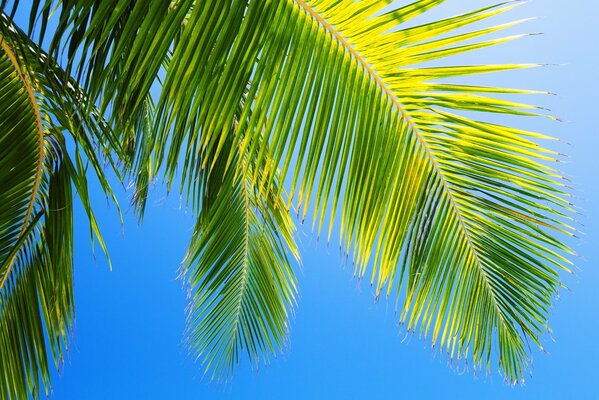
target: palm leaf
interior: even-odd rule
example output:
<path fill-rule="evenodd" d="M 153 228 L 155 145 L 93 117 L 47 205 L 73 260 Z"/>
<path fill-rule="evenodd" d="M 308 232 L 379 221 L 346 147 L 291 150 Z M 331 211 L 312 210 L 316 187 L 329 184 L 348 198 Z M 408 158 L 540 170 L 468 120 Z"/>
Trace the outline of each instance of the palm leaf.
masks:
<path fill-rule="evenodd" d="M 192 351 L 203 359 L 207 372 L 212 370 L 212 378 L 230 375 L 240 358 L 239 353 L 244 350 L 253 363 L 258 364 L 262 357 L 268 362 L 268 353 L 284 346 L 288 328 L 289 315 L 295 299 L 296 289 L 296 279 L 288 259 L 289 252 L 298 260 L 299 256 L 293 239 L 294 227 L 286 208 L 283 198 L 274 192 L 262 197 L 253 185 L 250 178 L 251 166 L 246 158 L 239 154 L 234 156 L 242 165 L 242 173 L 236 175 L 234 169 L 226 169 L 226 159 L 221 157 L 200 184 L 203 199 L 197 223 L 182 271 L 187 278 L 192 290 L 189 319 L 189 344 Z M 226 153 L 235 151 L 225 144 Z"/>
<path fill-rule="evenodd" d="M 70 203 L 63 201 L 70 193 L 70 184 L 64 185 L 64 173 L 52 171 L 52 155 L 47 146 L 40 109 L 30 82 L 19 66 L 17 57 L 2 36 L 0 40 L 3 52 L 0 63 L 3 102 L 1 138 L 3 153 L 0 164 L 1 169 L 0 186 L 8 189 L 1 194 L 0 231 L 0 340 L 2 350 L 0 369 L 3 398 L 27 398 L 29 389 L 34 397 L 39 397 L 40 386 L 49 387 L 48 357 L 46 351 L 42 318 L 47 324 L 51 347 L 57 360 L 61 356 L 72 313 L 72 289 L 70 285 L 70 269 L 64 269 L 72 257 L 72 227 Z M 45 202 L 54 207 L 45 221 L 41 220 Z M 54 180 L 65 186 L 59 190 Z"/>
<path fill-rule="evenodd" d="M 354 257 L 357 275 L 363 277 L 370 267 L 370 280 L 378 295 L 397 293 L 400 318 L 411 329 L 418 329 L 451 358 L 469 358 L 476 367 L 490 367 L 493 353 L 498 355 L 500 369 L 511 382 L 521 379 L 528 359 L 526 339 L 540 345 L 551 297 L 560 285 L 558 271 L 567 270 L 569 250 L 560 239 L 574 234 L 569 224 L 571 209 L 562 176 L 551 166 L 558 154 L 539 145 L 551 137 L 485 121 L 486 113 L 535 117 L 541 110 L 504 97 L 538 92 L 451 83 L 451 79 L 531 67 L 536 65 L 442 65 L 440 59 L 516 39 L 512 37 L 484 40 L 484 36 L 515 25 L 507 24 L 464 32 L 469 26 L 512 9 L 518 2 L 504 2 L 450 18 L 417 25 L 417 17 L 445 1 L 421 0 L 400 6 L 384 0 L 168 1 L 103 0 L 63 3 L 51 52 L 56 57 L 68 48 L 67 65 L 77 71 L 92 99 L 101 101 L 103 111 L 119 110 L 111 115 L 112 126 L 126 133 L 138 125 L 159 75 L 165 74 L 156 104 L 151 141 L 143 148 L 152 150 L 152 176 L 163 170 L 170 186 L 183 159 L 184 188 L 214 169 L 223 157 L 244 183 L 247 176 L 239 157 L 252 165 L 250 183 L 260 196 L 284 190 L 277 182 L 290 181 L 290 198 L 304 218 L 312 208 L 318 232 L 327 221 L 329 238 L 338 218 L 343 249 Z M 256 348 L 265 336 L 253 337 L 249 347 Z M 233 119 L 238 121 L 233 139 L 228 136 Z M 234 242 L 236 230 L 226 236 Z M 247 95 L 242 111 L 235 114 Z M 40 10 L 51 9 L 49 1 Z M 198 206 L 201 192 L 193 200 Z"/>
<path fill-rule="evenodd" d="M 80 151 L 91 156 L 90 162 L 99 172 L 100 183 L 107 185 L 92 137 L 101 137 L 107 141 L 103 146 L 110 146 L 110 130 L 97 113 L 88 114 L 82 90 L 55 65 L 47 62 L 48 58 L 1 13 L 0 18 L 0 94 L 3 106 L 0 114 L 0 290 L 0 398 L 38 398 L 51 392 L 50 366 L 59 367 L 68 348 L 68 340 L 74 315 L 72 279 L 73 261 L 73 200 L 72 185 L 74 184 L 89 216 L 92 230 L 104 249 L 87 196 L 87 183 L 83 161 L 75 166 L 68 155 L 63 131 L 68 130 L 77 138 L 76 160 L 83 160 Z M 111 151 L 118 154 L 119 147 L 111 147 Z M 109 186 L 104 186 L 110 194 Z"/>

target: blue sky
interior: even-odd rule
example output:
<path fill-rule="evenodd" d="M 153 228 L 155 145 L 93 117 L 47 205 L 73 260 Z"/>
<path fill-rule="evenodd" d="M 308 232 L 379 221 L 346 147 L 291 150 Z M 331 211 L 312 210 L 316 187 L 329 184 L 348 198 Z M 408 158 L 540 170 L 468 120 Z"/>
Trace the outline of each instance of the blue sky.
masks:
<path fill-rule="evenodd" d="M 557 65 L 485 78 L 485 83 L 548 90 L 559 94 L 530 99 L 553 110 L 565 122 L 559 123 L 537 119 L 517 121 L 521 127 L 539 130 L 569 142 L 556 146 L 569 154 L 562 168 L 574 182 L 577 205 L 584 211 L 580 219 L 583 236 L 572 244 L 581 257 L 575 260 L 578 268 L 574 276 L 563 276 L 570 290 L 562 292 L 549 316 L 554 333 L 543 340 L 550 355 L 533 350 L 534 365 L 524 387 L 508 387 L 497 372 L 475 376 L 462 365 L 457 368 L 433 353 L 425 340 L 406 335 L 393 312 L 393 300 L 375 303 L 370 288 L 352 279 L 352 268 L 342 262 L 335 240 L 330 246 L 313 238 L 308 227 L 301 233 L 303 268 L 299 274 L 300 296 L 288 347 L 282 355 L 257 371 L 242 363 L 231 382 L 221 385 L 202 378 L 201 366 L 193 362 L 182 345 L 187 300 L 176 273 L 192 232 L 193 218 L 180 204 L 177 194 L 167 197 L 159 184 L 153 194 L 142 227 L 127 208 L 130 191 L 117 190 L 126 215 L 124 236 L 113 209 L 99 193 L 94 200 L 114 266 L 110 272 L 100 249 L 92 256 L 86 222 L 80 207 L 76 215 L 76 251 L 75 288 L 77 315 L 71 348 L 64 366 L 54 378 L 54 399 L 315 399 L 381 397 L 524 399 L 593 398 L 598 375 L 599 346 L 594 342 L 599 326 L 597 277 L 599 205 L 594 152 L 599 148 L 594 107 L 598 85 L 598 4 L 589 0 L 576 1 L 535 0 L 495 20 L 499 22 L 534 16 L 541 17 L 509 32 L 545 32 L 543 36 L 533 36 L 462 58 L 462 62 L 539 62 Z M 492 2 L 450 0 L 432 16 L 446 16 Z"/>

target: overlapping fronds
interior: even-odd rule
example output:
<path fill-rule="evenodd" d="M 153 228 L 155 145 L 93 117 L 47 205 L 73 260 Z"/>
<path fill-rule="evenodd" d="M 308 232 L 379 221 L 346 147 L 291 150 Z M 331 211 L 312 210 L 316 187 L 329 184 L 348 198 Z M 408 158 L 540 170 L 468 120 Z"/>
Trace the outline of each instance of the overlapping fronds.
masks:
<path fill-rule="evenodd" d="M 66 62 L 104 111 L 111 111 L 111 123 L 126 136 L 148 116 L 148 99 L 160 76 L 160 89 L 146 142 L 135 148 L 144 149 L 142 183 L 163 170 L 169 187 L 182 163 L 182 186 L 201 215 L 203 194 L 197 183 L 218 169 L 233 170 L 235 178 L 222 193 L 236 204 L 242 201 L 246 183 L 258 200 L 281 194 L 283 182 L 290 181 L 290 200 L 305 218 L 311 209 L 318 232 L 327 221 L 329 238 L 337 219 L 344 250 L 354 257 L 358 277 L 368 273 L 377 294 L 397 294 L 400 317 L 410 329 L 418 329 L 452 358 L 469 358 L 476 367 L 489 367 L 494 353 L 508 381 L 521 380 L 528 359 L 526 340 L 540 345 L 551 297 L 560 285 L 558 271 L 567 268 L 569 251 L 559 238 L 571 235 L 569 202 L 562 176 L 550 165 L 558 155 L 539 144 L 550 139 L 543 135 L 485 121 L 485 113 L 525 116 L 537 115 L 540 109 L 506 99 L 506 95 L 522 95 L 536 92 L 451 83 L 450 79 L 530 67 L 535 65 L 445 65 L 439 59 L 510 41 L 518 36 L 484 38 L 516 23 L 473 29 L 467 27 L 512 9 L 518 2 L 505 2 L 446 19 L 418 25 L 418 17 L 444 0 L 421 0 L 410 3 L 381 0 L 270 0 L 182 1 L 85 0 L 61 4 L 58 27 L 50 54 L 58 57 L 67 48 Z M 216 371 L 236 358 L 237 350 L 224 351 L 223 339 L 232 328 L 200 321 L 195 344 Z M 238 224 L 218 228 L 224 243 L 238 243 L 231 249 L 219 248 L 207 264 L 213 272 L 219 255 L 232 254 L 244 239 Z M 207 287 L 202 301 L 223 305 L 221 316 L 234 304 L 240 288 L 225 290 L 221 299 Z M 236 345 L 259 350 L 278 331 L 257 329 Z M 199 228 L 192 243 L 205 251 L 215 244 Z M 224 258 L 223 268 L 236 272 L 241 286 L 244 275 Z M 233 136 L 229 135 L 232 120 L 237 120 Z M 235 214 L 219 216 L 239 221 Z M 52 9 L 50 0 L 40 10 Z"/>
<path fill-rule="evenodd" d="M 50 365 L 59 366 L 68 347 L 67 343 L 74 313 L 72 279 L 73 257 L 73 201 L 72 184 L 76 187 L 90 216 L 92 230 L 97 230 L 88 199 L 85 172 L 81 156 L 77 154 L 78 166 L 73 165 L 66 151 L 66 145 L 62 131 L 69 129 L 78 140 L 78 148 L 90 154 L 103 179 L 104 174 L 91 139 L 96 132 L 110 132 L 106 124 L 100 124 L 87 114 L 87 107 L 79 108 L 77 86 L 63 87 L 71 82 L 55 65 L 46 65 L 44 52 L 38 52 L 26 35 L 18 31 L 2 13 L 0 19 L 0 134 L 0 237 L 0 399 L 37 398 L 50 393 Z M 46 96 L 50 89 L 52 96 Z"/>

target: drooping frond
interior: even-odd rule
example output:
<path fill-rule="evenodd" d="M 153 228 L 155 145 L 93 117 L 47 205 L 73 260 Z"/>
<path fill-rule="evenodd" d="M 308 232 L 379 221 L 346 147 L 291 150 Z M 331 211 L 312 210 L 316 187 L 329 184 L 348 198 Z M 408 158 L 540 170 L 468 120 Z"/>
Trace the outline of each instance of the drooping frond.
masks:
<path fill-rule="evenodd" d="M 559 286 L 558 270 L 567 268 L 569 250 L 558 237 L 573 235 L 568 225 L 570 206 L 561 176 L 551 165 L 557 154 L 538 145 L 547 136 L 485 121 L 485 113 L 532 116 L 540 110 L 504 97 L 534 92 L 451 83 L 451 79 L 529 67 L 534 65 L 446 65 L 439 62 L 446 57 L 506 42 L 515 38 L 483 39 L 514 24 L 467 30 L 469 26 L 507 11 L 518 3 L 505 2 L 446 19 L 418 25 L 418 17 L 444 0 L 421 0 L 411 3 L 380 0 L 295 0 L 161 1 L 101 0 L 62 4 L 52 54 L 58 56 L 67 48 L 67 63 L 82 77 L 91 97 L 112 112 L 112 125 L 127 133 L 145 117 L 152 86 L 162 77 L 149 143 L 142 147 L 152 153 L 149 178 L 164 170 L 170 186 L 182 161 L 183 188 L 211 172 L 225 156 L 226 166 L 248 180 L 261 198 L 284 189 L 277 183 L 290 181 L 290 197 L 304 218 L 312 208 L 317 231 L 339 219 L 343 249 L 352 255 L 360 278 L 369 271 L 376 293 L 397 293 L 401 318 L 410 329 L 418 329 L 453 358 L 470 358 L 476 367 L 489 366 L 494 353 L 508 381 L 521 380 L 527 360 L 526 339 L 538 344 L 545 329 L 550 298 Z M 253 166 L 249 178 L 235 158 L 240 156 Z M 249 347 L 259 348 L 266 336 L 248 337 Z M 201 337 L 202 348 L 220 343 L 218 337 Z M 232 140 L 229 134 L 232 119 L 238 120 Z M 236 238 L 232 228 L 225 243 Z"/>
<path fill-rule="evenodd" d="M 233 168 L 226 168 L 226 159 L 217 160 L 214 166 L 199 185 L 199 190 L 203 194 L 201 210 L 184 265 L 183 271 L 191 288 L 191 299 L 189 319 L 189 346 L 197 356 L 202 358 L 207 371 L 212 371 L 212 377 L 229 377 L 240 358 L 240 352 L 245 351 L 252 363 L 257 365 L 261 358 L 268 362 L 269 353 L 283 347 L 287 336 L 291 309 L 295 302 L 296 288 L 296 278 L 288 258 L 289 253 L 298 261 L 299 257 L 293 237 L 295 228 L 287 211 L 284 199 L 275 190 L 261 196 L 250 179 L 252 167 L 246 157 L 238 154 L 233 158 L 242 164 L 239 175 Z M 237 151 L 224 144 L 226 153 Z"/>
<path fill-rule="evenodd" d="M 0 14 L 0 96 L 2 103 L 0 110 L 0 214 L 0 399 L 11 399 L 47 396 L 51 388 L 50 377 L 50 365 L 59 366 L 68 347 L 67 343 L 74 314 L 72 280 L 73 256 L 73 200 L 72 185 L 74 184 L 90 217 L 92 229 L 98 231 L 87 197 L 87 183 L 81 155 L 77 152 L 78 166 L 73 165 L 67 152 L 63 131 L 69 130 L 78 140 L 77 148 L 90 155 L 100 171 L 100 179 L 104 177 L 92 138 L 102 136 L 104 141 L 110 138 L 108 127 L 88 113 L 84 98 L 79 98 L 81 93 L 57 66 L 45 63 L 47 57 L 21 32 L 10 23 L 4 14 Z"/>
<path fill-rule="evenodd" d="M 72 314 L 72 296 L 70 268 L 65 269 L 72 259 L 72 209 L 70 203 L 70 184 L 64 184 L 64 172 L 52 171 L 52 152 L 47 147 L 40 109 L 29 79 L 21 69 L 16 55 L 1 35 L 2 53 L 0 59 L 0 91 L 3 105 L 0 116 L 0 141 L 2 152 L 0 159 L 0 185 L 3 189 L 0 198 L 0 340 L 1 347 L 0 368 L 1 398 L 27 398 L 29 393 L 38 398 L 42 387 L 49 388 L 48 357 L 44 335 L 48 334 L 56 361 L 62 354 Z M 55 207 L 43 220 L 43 210 L 47 205 Z"/>

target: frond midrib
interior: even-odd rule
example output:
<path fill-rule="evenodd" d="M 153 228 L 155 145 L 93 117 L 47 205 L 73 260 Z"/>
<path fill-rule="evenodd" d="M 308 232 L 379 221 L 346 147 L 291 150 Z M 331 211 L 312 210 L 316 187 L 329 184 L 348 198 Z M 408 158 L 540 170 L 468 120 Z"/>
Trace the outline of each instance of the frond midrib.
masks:
<path fill-rule="evenodd" d="M 422 136 L 418 128 L 402 104 L 383 79 L 371 66 L 365 58 L 352 46 L 340 32 L 314 9 L 303 0 L 294 0 L 307 14 L 315 19 L 327 32 L 331 34 L 344 49 L 349 52 L 357 62 L 376 83 L 388 99 L 390 100 L 407 124 L 424 150 L 427 157 L 431 164 L 443 187 L 452 209 L 455 217 L 458 221 L 458 225 L 467 242 L 468 246 L 480 273 L 483 281 L 492 301 L 494 309 L 496 310 L 502 323 L 505 323 L 505 315 L 496 298 L 495 294 L 471 237 L 468 229 L 453 196 L 453 192 L 449 186 L 446 179 L 428 145 L 426 141 Z"/>
<path fill-rule="evenodd" d="M 243 172 L 240 178 L 242 183 L 241 183 L 244 200 L 244 220 L 245 226 L 243 250 L 244 253 L 243 258 L 241 285 L 237 298 L 237 302 L 234 319 L 233 336 L 231 341 L 231 345 L 234 345 L 239 334 L 239 329 L 238 329 L 240 321 L 241 311 L 248 280 L 248 267 L 250 255 L 250 220 L 251 206 L 248 191 L 246 176 L 245 163 L 243 166 Z"/>
<path fill-rule="evenodd" d="M 27 209 L 19 235 L 22 236 L 27 230 L 28 223 L 32 215 L 36 201 L 42 176 L 44 156 L 44 137 L 41 113 L 31 84 L 21 70 L 17 58 L 4 38 L 0 33 L 0 45 L 8 57 L 24 87 L 30 99 L 35 116 L 38 136 L 38 150 L 39 150 L 31 197 Z M 4 274 L 0 279 L 0 291 L 2 290 L 15 264 L 17 255 L 16 253 L 9 262 L 6 270 Z"/>

